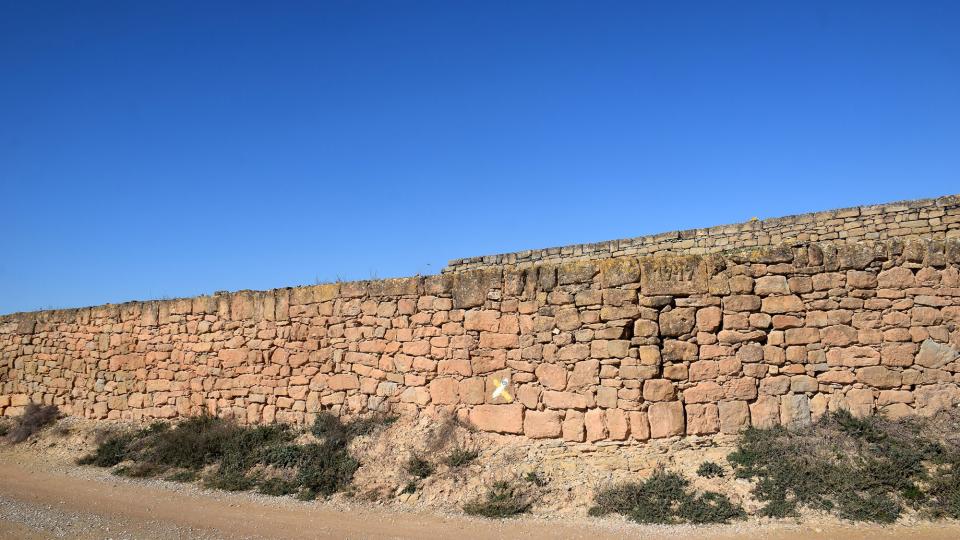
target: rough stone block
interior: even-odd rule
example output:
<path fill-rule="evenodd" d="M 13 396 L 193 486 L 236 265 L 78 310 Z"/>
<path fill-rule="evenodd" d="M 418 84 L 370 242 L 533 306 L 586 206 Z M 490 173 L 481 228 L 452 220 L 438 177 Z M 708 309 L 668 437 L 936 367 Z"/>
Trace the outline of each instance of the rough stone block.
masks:
<path fill-rule="evenodd" d="M 488 405 L 476 405 L 469 412 L 469 420 L 471 424 L 481 431 L 514 434 L 523 434 L 524 410 L 522 404 L 516 404 Z"/>

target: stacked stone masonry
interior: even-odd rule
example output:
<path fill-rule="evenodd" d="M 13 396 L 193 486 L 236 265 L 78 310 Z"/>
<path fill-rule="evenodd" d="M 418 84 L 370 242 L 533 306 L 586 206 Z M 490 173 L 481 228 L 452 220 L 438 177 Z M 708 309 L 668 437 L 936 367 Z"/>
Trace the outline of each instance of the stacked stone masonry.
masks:
<path fill-rule="evenodd" d="M 208 411 L 250 422 L 308 422 L 320 409 L 348 415 L 387 410 L 406 415 L 451 413 L 485 431 L 580 442 L 619 441 L 737 432 L 747 426 L 804 425 L 828 411 L 845 408 L 860 416 L 879 410 L 894 417 L 928 413 L 960 402 L 960 238 L 942 231 L 923 236 L 872 241 L 794 242 L 718 253 L 612 257 L 548 263 L 501 265 L 414 278 L 344 283 L 0 316 L 0 414 L 18 416 L 30 401 L 58 404 L 66 413 L 99 419 L 174 418 Z M 493 396 L 505 378 L 507 391 Z"/>
<path fill-rule="evenodd" d="M 653 235 L 593 243 L 451 260 L 444 271 L 455 271 L 507 264 L 526 264 L 567 261 L 573 259 L 592 259 L 616 256 L 638 256 L 672 252 L 691 254 L 701 254 L 723 250 L 769 246 L 783 243 L 871 241 L 945 234 L 949 231 L 960 231 L 960 195 L 848 208 L 697 229 L 667 232 Z"/>

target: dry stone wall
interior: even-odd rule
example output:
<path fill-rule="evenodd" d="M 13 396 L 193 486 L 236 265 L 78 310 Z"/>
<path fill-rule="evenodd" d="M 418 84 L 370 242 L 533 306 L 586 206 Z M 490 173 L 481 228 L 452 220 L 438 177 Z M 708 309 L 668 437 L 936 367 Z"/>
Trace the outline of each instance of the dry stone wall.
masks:
<path fill-rule="evenodd" d="M 691 254 L 700 254 L 722 250 L 811 242 L 854 242 L 930 236 L 942 236 L 949 231 L 960 231 L 960 194 L 934 198 L 846 208 L 697 229 L 666 232 L 653 235 L 600 242 L 451 260 L 444 271 L 455 271 L 507 264 L 525 264 L 620 256 L 638 256 L 673 252 Z"/>
<path fill-rule="evenodd" d="M 582 442 L 619 441 L 735 432 L 749 426 L 804 425 L 829 410 L 845 408 L 861 416 L 879 410 L 893 416 L 924 414 L 960 403 L 960 237 L 937 237 L 851 242 L 799 242 L 710 254 L 633 256 L 489 267 L 415 278 L 344 283 L 0 316 L 0 414 L 19 415 L 29 401 L 58 404 L 67 413 L 100 419 L 148 419 L 195 415 L 204 410 L 250 422 L 307 422 L 320 409 L 348 415 L 383 409 L 407 415 L 451 413 L 485 431 Z"/>

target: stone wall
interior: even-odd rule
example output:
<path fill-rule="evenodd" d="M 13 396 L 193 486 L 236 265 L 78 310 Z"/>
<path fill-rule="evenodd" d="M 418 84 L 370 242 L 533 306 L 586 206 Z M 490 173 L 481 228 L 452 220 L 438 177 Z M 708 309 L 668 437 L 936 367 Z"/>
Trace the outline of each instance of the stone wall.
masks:
<path fill-rule="evenodd" d="M 696 254 L 733 249 L 758 247 L 789 243 L 837 241 L 850 242 L 899 238 L 904 239 L 943 235 L 950 231 L 960 231 L 960 194 L 943 197 L 847 208 L 698 229 L 668 232 L 646 236 L 600 242 L 451 260 L 443 271 L 455 271 L 508 264 L 527 264 L 620 256 L 639 256 L 670 252 Z"/>
<path fill-rule="evenodd" d="M 322 408 L 346 415 L 385 409 L 409 415 L 451 412 L 482 430 L 571 441 L 631 440 L 734 432 L 748 426 L 801 425 L 832 409 L 846 408 L 859 415 L 879 410 L 894 416 L 928 412 L 960 403 L 960 238 L 943 235 L 920 239 L 849 242 L 806 242 L 699 255 L 622 256 L 593 260 L 499 266 L 405 279 L 354 282 L 0 316 L 0 414 L 19 415 L 28 402 L 55 403 L 68 413 L 93 418 L 169 418 L 209 411 L 251 422 L 306 422 Z"/>

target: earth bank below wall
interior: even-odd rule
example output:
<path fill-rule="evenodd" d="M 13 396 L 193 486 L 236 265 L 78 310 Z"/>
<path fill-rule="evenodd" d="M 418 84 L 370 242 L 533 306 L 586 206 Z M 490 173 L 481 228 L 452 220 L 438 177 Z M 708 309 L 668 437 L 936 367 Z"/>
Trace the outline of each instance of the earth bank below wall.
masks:
<path fill-rule="evenodd" d="M 960 238 L 878 242 L 785 244 L 721 254 L 624 257 L 461 271 L 420 278 L 344 283 L 25 314 L 0 317 L 0 414 L 19 415 L 29 401 L 58 404 L 67 413 L 93 418 L 170 418 L 208 411 L 250 422 L 306 422 L 320 409 L 345 414 L 387 409 L 403 414 L 452 413 L 486 431 L 574 441 L 630 440 L 735 432 L 747 426 L 802 425 L 829 410 L 845 408 L 862 415 L 878 410 L 893 416 L 924 414 L 960 403 Z"/>

